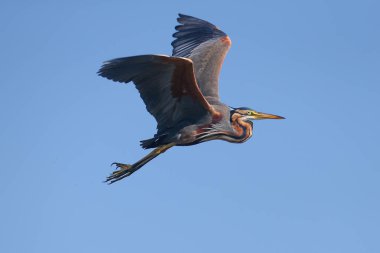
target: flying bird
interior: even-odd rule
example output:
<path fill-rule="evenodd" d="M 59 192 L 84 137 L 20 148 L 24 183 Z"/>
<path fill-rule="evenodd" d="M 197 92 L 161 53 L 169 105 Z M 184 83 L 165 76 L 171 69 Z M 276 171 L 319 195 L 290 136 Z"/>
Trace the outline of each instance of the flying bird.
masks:
<path fill-rule="evenodd" d="M 285 119 L 280 116 L 255 111 L 247 107 L 234 108 L 221 102 L 219 96 L 219 75 L 225 57 L 231 45 L 230 37 L 214 25 L 204 20 L 187 15 L 179 14 L 177 20 L 180 24 L 175 27 L 172 56 L 162 55 L 143 55 L 119 58 L 106 61 L 97 73 L 101 76 L 117 82 L 126 83 L 133 82 L 146 106 L 147 111 L 157 120 L 157 133 L 150 139 L 140 141 L 143 149 L 155 148 L 152 152 L 133 164 L 113 163 L 117 169 L 105 181 L 111 184 L 129 176 L 150 161 L 167 150 L 175 146 L 189 146 L 212 140 L 222 140 L 234 143 L 243 143 L 252 136 L 253 124 L 252 120 L 267 119 Z"/>

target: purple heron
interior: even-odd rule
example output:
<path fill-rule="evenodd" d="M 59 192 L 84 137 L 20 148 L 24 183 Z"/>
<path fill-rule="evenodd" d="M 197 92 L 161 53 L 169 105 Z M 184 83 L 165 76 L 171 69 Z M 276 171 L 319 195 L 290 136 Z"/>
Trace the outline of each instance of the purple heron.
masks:
<path fill-rule="evenodd" d="M 144 149 L 155 148 L 152 152 L 133 164 L 112 163 L 118 168 L 105 180 L 110 184 L 129 176 L 147 163 L 173 146 L 186 146 L 212 140 L 222 140 L 234 143 L 243 143 L 252 136 L 253 125 L 252 120 L 267 119 L 283 119 L 283 117 L 256 111 L 246 107 L 233 108 L 221 102 L 219 98 L 218 83 L 219 75 L 225 57 L 231 45 L 231 41 L 228 35 L 209 22 L 190 16 L 179 14 L 177 21 L 181 24 L 175 27 L 172 56 L 162 55 L 143 55 L 113 59 L 105 62 L 97 74 L 101 76 L 117 82 L 126 83 L 133 82 L 145 104 L 147 110 L 157 120 L 157 132 L 153 138 L 141 141 L 141 145 Z"/>

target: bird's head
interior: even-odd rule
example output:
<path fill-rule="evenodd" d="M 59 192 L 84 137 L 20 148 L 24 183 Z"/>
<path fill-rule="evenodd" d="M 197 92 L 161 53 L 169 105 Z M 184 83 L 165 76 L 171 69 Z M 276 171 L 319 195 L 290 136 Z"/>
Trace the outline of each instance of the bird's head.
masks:
<path fill-rule="evenodd" d="M 271 114 L 264 113 L 255 111 L 255 110 L 245 107 L 241 107 L 237 108 L 231 108 L 231 119 L 238 118 L 245 121 L 257 120 L 266 119 L 285 119 L 284 117 Z"/>

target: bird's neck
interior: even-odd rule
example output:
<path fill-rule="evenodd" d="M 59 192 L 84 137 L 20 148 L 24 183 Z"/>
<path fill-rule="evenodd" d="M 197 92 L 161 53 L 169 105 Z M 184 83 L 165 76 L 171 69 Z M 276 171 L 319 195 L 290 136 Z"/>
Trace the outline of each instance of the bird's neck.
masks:
<path fill-rule="evenodd" d="M 253 123 L 250 121 L 244 121 L 240 115 L 232 115 L 231 118 L 231 123 L 233 130 L 234 128 L 235 133 L 234 140 L 235 138 L 237 142 L 243 142 L 250 138 L 252 135 Z"/>

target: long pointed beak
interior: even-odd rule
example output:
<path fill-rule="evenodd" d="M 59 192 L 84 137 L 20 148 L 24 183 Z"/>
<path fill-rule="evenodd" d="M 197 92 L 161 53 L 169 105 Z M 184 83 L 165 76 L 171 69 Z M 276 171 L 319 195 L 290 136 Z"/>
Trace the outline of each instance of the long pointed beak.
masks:
<path fill-rule="evenodd" d="M 254 115 L 256 120 L 259 119 L 285 119 L 284 117 L 276 115 L 270 114 L 259 112 L 258 111 L 256 115 Z"/>

